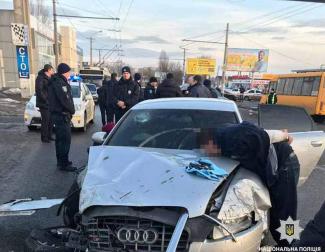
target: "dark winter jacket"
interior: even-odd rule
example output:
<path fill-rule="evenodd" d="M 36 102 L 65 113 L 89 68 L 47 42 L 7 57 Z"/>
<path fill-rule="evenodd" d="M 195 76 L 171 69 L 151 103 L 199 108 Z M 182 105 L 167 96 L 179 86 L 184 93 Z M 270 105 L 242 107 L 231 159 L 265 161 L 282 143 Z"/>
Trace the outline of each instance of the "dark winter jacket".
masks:
<path fill-rule="evenodd" d="M 124 102 L 126 106 L 126 110 L 127 110 L 134 106 L 139 100 L 139 92 L 140 92 L 138 84 L 135 83 L 132 79 L 126 80 L 122 77 L 116 85 L 114 85 L 113 91 L 113 95 L 112 99 L 113 103 L 115 106 L 115 108 L 119 108 L 117 105 L 118 101 L 122 101 Z"/>
<path fill-rule="evenodd" d="M 106 86 L 106 104 L 108 107 L 112 107 L 113 106 L 114 108 L 113 100 L 114 102 L 114 93 L 113 95 L 114 89 L 114 85 L 115 87 L 118 83 L 119 82 L 115 79 L 110 79 L 112 80 L 107 81 L 105 86 Z"/>
<path fill-rule="evenodd" d="M 48 91 L 49 109 L 51 113 L 63 114 L 68 116 L 71 117 L 75 112 L 75 110 L 71 91 L 71 87 L 67 80 L 63 75 L 56 74 L 50 79 L 48 87 Z"/>
<path fill-rule="evenodd" d="M 36 100 L 36 107 L 40 108 L 41 109 L 48 109 L 49 105 L 48 104 L 48 89 L 49 77 L 45 74 L 44 70 L 40 70 L 38 73 L 38 75 L 35 82 Z"/>
<path fill-rule="evenodd" d="M 189 92 L 189 96 L 192 97 L 209 98 L 213 97 L 212 96 L 208 88 L 207 88 L 203 85 L 199 83 L 196 84 L 192 86 L 189 86 L 188 90 Z"/>
<path fill-rule="evenodd" d="M 134 82 L 138 85 L 139 89 L 139 102 L 143 101 L 144 99 L 144 90 L 141 85 L 141 82 Z"/>
<path fill-rule="evenodd" d="M 147 84 L 147 85 L 144 90 L 144 100 L 153 99 L 156 97 L 156 91 L 155 86 L 154 88 L 151 84 Z"/>
<path fill-rule="evenodd" d="M 97 90 L 98 98 L 98 102 L 99 106 L 103 107 L 103 106 L 105 107 L 107 103 L 107 88 L 105 83 L 103 83 L 103 85 L 99 88 Z"/>
<path fill-rule="evenodd" d="M 183 97 L 180 87 L 173 82 L 173 80 L 169 79 L 165 79 L 158 87 L 156 93 L 156 98 L 165 98 L 178 97 Z"/>

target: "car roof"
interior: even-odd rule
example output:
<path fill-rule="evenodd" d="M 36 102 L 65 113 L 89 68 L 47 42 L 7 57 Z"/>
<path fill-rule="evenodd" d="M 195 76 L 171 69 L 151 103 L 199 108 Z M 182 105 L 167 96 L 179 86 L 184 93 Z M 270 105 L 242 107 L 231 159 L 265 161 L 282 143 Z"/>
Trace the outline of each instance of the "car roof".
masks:
<path fill-rule="evenodd" d="M 133 107 L 132 106 L 132 110 L 147 109 L 188 109 L 209 110 L 227 111 L 234 112 L 238 113 L 238 109 L 234 101 L 227 100 L 223 99 L 207 98 L 163 98 L 161 99 L 157 99 L 147 100 L 139 103 Z"/>
<path fill-rule="evenodd" d="M 77 82 L 79 81 L 75 82 L 70 81 L 69 84 L 72 86 L 79 86 L 79 83 L 81 84 L 82 82 Z"/>

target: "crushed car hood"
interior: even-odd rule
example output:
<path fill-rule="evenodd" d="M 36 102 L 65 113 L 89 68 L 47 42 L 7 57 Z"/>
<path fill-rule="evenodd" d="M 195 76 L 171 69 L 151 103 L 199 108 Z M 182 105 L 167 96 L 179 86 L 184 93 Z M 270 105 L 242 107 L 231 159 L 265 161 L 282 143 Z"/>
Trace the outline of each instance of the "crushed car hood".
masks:
<path fill-rule="evenodd" d="M 90 147 L 88 166 L 88 170 L 84 179 L 80 196 L 80 211 L 81 213 L 91 206 L 122 206 L 147 207 L 151 206 L 180 207 L 188 209 L 189 217 L 195 217 L 204 214 L 208 203 L 212 194 L 223 180 L 215 181 L 189 174 L 185 171 L 185 167 L 192 161 L 197 159 L 203 155 L 198 152 L 190 151 L 125 147 L 101 146 Z M 209 159 L 230 174 L 233 169 L 239 164 L 231 159 L 221 158 Z"/>

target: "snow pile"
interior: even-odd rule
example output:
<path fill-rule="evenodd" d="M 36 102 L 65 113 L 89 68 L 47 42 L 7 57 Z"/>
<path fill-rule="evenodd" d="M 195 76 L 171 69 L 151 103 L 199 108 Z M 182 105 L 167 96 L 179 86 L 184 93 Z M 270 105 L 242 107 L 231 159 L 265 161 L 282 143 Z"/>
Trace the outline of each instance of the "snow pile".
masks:
<path fill-rule="evenodd" d="M 20 95 L 21 93 L 21 89 L 19 88 L 11 88 L 2 92 L 4 93 L 10 95 L 8 94 L 15 95 Z"/>

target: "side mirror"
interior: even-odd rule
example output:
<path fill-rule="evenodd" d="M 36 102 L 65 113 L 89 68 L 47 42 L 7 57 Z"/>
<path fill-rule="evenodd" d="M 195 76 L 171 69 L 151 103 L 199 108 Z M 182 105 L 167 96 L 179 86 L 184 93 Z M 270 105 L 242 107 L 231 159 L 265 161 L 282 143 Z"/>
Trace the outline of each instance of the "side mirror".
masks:
<path fill-rule="evenodd" d="M 92 135 L 92 140 L 96 145 L 100 145 L 103 144 L 104 141 L 106 136 L 106 132 L 97 132 Z"/>

